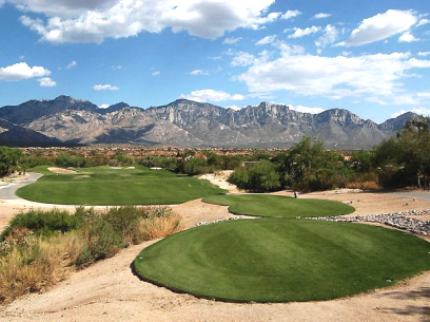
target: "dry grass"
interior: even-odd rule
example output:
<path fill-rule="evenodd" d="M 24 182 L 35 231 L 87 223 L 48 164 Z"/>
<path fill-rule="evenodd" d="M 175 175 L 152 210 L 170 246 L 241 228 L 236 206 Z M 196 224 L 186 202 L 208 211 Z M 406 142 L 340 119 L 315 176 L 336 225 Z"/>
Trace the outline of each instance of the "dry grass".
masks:
<path fill-rule="evenodd" d="M 170 216 L 166 217 L 152 217 L 147 219 L 143 219 L 140 224 L 139 230 L 142 237 L 142 241 L 147 240 L 162 238 L 179 231 L 182 229 L 181 224 L 181 217 L 173 212 Z"/>
<path fill-rule="evenodd" d="M 89 211 L 90 218 L 83 227 L 77 230 L 63 234 L 59 233 L 47 238 L 41 237 L 25 227 L 14 228 L 0 245 L 0 303 L 7 303 L 26 293 L 33 292 L 42 292 L 48 287 L 53 285 L 66 278 L 70 272 L 89 265 L 95 261 L 114 256 L 117 251 L 126 244 L 138 244 L 147 240 L 165 237 L 180 230 L 181 217 L 171 212 L 171 208 L 163 207 L 153 207 L 146 209 L 135 209 L 140 218 L 134 222 L 130 221 L 133 217 L 132 209 L 128 209 L 129 218 L 123 216 L 128 213 L 126 208 L 119 208 L 117 220 L 120 219 L 130 224 L 126 233 L 122 235 L 121 230 L 114 230 L 113 226 L 102 218 L 106 215 L 100 212 Z"/>
<path fill-rule="evenodd" d="M 82 248 L 82 242 L 77 234 L 70 233 L 65 235 L 44 240 L 40 238 L 30 238 L 26 247 L 12 247 L 8 253 L 0 258 L 0 302 L 10 302 L 22 295 L 29 292 L 41 292 L 47 287 L 55 284 L 65 278 L 69 272 L 73 270 L 74 263 Z"/>
<path fill-rule="evenodd" d="M 375 181 L 371 180 L 367 181 L 359 181 L 351 182 L 346 185 L 346 188 L 353 189 L 359 189 L 368 191 L 371 190 L 377 190 L 381 188 Z"/>

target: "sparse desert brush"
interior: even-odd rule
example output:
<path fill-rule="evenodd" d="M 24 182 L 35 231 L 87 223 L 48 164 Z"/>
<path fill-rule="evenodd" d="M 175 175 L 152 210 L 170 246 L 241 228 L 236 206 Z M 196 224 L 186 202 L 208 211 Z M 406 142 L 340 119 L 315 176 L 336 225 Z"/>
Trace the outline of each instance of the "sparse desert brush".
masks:
<path fill-rule="evenodd" d="M 28 243 L 26 247 L 19 247 L 15 246 L 0 258 L 0 302 L 9 302 L 22 295 L 28 292 L 40 292 L 46 287 L 53 285 L 62 280 L 66 277 L 69 271 L 73 270 L 73 266 L 81 250 L 83 244 L 78 235 L 74 233 L 63 235 L 43 240 L 42 238 L 32 238 Z"/>
<path fill-rule="evenodd" d="M 123 207 L 113 208 L 105 212 L 79 207 L 73 215 L 66 214 L 72 218 L 65 218 L 66 213 L 54 211 L 46 212 L 39 211 L 26 214 L 20 214 L 18 219 L 12 220 L 7 232 L 3 236 L 0 251 L 0 303 L 9 302 L 22 295 L 29 292 L 41 292 L 45 288 L 55 284 L 65 278 L 69 272 L 79 267 L 87 266 L 93 262 L 114 256 L 121 248 L 131 243 L 137 244 L 150 239 L 164 237 L 179 230 L 181 217 L 171 212 L 169 207 Z M 60 229 L 72 229 L 64 234 Z M 55 222 L 56 217 L 60 222 L 59 226 Z"/>
<path fill-rule="evenodd" d="M 140 235 L 142 239 L 141 241 L 155 239 L 164 237 L 179 231 L 181 230 L 181 217 L 174 213 L 170 213 L 170 215 L 168 216 L 159 217 L 155 216 L 142 220 L 140 226 Z"/>
<path fill-rule="evenodd" d="M 380 187 L 375 181 L 371 180 L 372 181 L 362 181 L 364 182 L 359 181 L 351 182 L 346 185 L 347 188 L 352 189 L 371 190 L 376 190 L 380 188 Z"/>

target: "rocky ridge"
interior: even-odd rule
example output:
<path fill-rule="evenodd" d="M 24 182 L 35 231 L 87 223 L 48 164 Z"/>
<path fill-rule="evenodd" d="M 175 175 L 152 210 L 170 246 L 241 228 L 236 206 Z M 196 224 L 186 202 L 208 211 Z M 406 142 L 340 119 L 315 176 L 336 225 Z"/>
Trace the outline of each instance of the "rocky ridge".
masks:
<path fill-rule="evenodd" d="M 324 141 L 326 148 L 345 149 L 370 148 L 394 134 L 401 129 L 407 120 L 416 115 L 412 113 L 407 113 L 378 125 L 370 120 L 364 120 L 345 109 L 331 109 L 318 114 L 303 113 L 292 110 L 286 105 L 263 102 L 256 106 L 248 106 L 239 110 L 235 110 L 206 103 L 201 103 L 183 99 L 179 99 L 166 105 L 144 109 L 130 106 L 122 102 L 103 109 L 88 101 L 77 100 L 67 96 L 61 96 L 53 100 L 32 100 L 16 106 L 6 106 L 0 109 L 0 118 L 22 128 L 37 132 L 47 137 L 58 139 L 65 144 L 95 144 L 100 143 L 150 145 L 162 144 L 195 147 L 248 147 L 265 148 L 278 147 L 287 148 L 298 142 L 306 135 Z"/>

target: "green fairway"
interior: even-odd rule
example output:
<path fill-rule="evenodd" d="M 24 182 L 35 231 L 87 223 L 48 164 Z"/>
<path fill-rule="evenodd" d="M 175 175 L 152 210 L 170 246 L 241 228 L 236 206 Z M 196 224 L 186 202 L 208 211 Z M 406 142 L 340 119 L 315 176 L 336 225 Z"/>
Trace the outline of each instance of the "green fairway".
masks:
<path fill-rule="evenodd" d="M 351 213 L 355 210 L 353 207 L 337 202 L 325 200 L 309 199 L 298 199 L 282 196 L 263 195 L 253 194 L 245 195 L 217 195 L 205 197 L 203 200 L 205 202 L 227 206 L 231 212 L 237 214 L 254 215 L 263 217 L 286 218 L 293 218 L 303 216 L 336 216 Z"/>
<path fill-rule="evenodd" d="M 238 301 L 276 302 L 325 300 L 348 296 L 378 288 L 390 286 L 401 280 L 430 269 L 430 243 L 399 231 L 364 225 L 318 221 L 273 219 L 231 221 L 195 228 L 171 236 L 145 249 L 139 254 L 134 263 L 135 268 L 139 275 L 145 279 L 179 290 L 200 296 L 225 300 Z"/>
<path fill-rule="evenodd" d="M 24 187 L 17 191 L 17 195 L 28 200 L 53 204 L 88 205 L 141 205 L 164 204 L 176 204 L 203 197 L 224 192 L 224 190 L 212 185 L 208 181 L 184 176 L 180 176 L 166 170 L 151 170 L 145 167 L 127 168 L 121 169 L 109 167 L 103 167 L 76 169 L 78 174 L 56 174 L 47 172 L 46 168 L 41 167 L 39 171 L 46 174 L 35 183 Z"/>

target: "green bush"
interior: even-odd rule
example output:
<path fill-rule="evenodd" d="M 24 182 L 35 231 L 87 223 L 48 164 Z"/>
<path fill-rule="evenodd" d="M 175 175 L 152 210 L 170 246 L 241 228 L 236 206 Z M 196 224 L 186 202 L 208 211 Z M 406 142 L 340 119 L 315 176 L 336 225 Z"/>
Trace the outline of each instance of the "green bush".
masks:
<path fill-rule="evenodd" d="M 111 257 L 123 246 L 123 239 L 121 235 L 120 231 L 114 229 L 114 227 L 107 221 L 101 218 L 96 217 L 87 222 L 83 233 L 86 243 L 87 250 L 92 261 L 95 261 Z M 84 254 L 83 256 L 89 256 Z"/>
<path fill-rule="evenodd" d="M 134 230 L 138 229 L 141 219 L 145 217 L 145 212 L 142 208 L 130 206 L 120 207 L 110 208 L 108 212 L 102 215 L 103 219 L 112 225 L 113 229 L 121 233 L 122 236 L 125 240 L 134 235 Z"/>
<path fill-rule="evenodd" d="M 47 237 L 55 234 L 59 232 L 63 233 L 68 231 L 75 230 L 78 226 L 80 222 L 80 217 L 71 215 L 65 210 L 54 209 L 48 211 L 36 210 L 32 210 L 26 213 L 21 213 L 14 217 L 9 224 L 9 225 L 0 236 L 0 240 L 4 241 L 7 236 L 16 228 L 26 228 L 30 230 L 35 234 Z"/>

